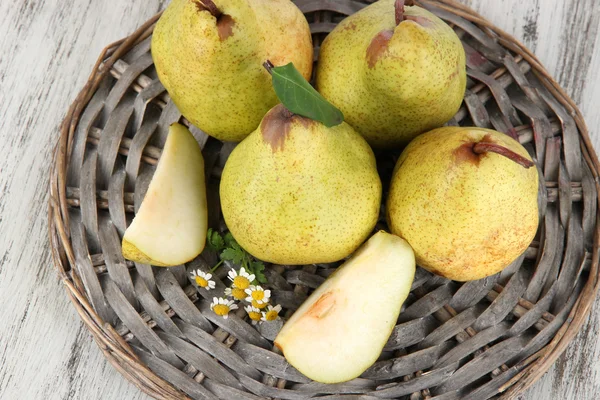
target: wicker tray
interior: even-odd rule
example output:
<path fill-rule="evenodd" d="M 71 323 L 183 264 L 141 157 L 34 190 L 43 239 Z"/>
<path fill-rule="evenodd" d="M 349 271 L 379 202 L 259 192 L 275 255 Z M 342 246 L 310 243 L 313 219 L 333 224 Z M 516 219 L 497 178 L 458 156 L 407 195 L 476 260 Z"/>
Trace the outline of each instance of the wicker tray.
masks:
<path fill-rule="evenodd" d="M 101 54 L 89 80 L 69 110 L 63 123 L 52 169 L 49 212 L 51 242 L 55 266 L 76 309 L 110 363 L 142 390 L 158 399 L 217 398 L 230 399 L 283 398 L 360 398 L 461 399 L 514 398 L 544 373 L 574 337 L 588 313 L 598 287 L 598 161 L 579 110 L 528 49 L 472 11 L 450 0 L 424 0 L 417 2 L 452 24 L 463 42 L 467 53 L 469 79 L 464 104 L 450 123 L 494 128 L 515 137 L 531 152 L 540 170 L 540 229 L 530 248 L 502 273 L 486 279 L 461 284 L 437 277 L 419 269 L 405 308 L 378 362 L 358 379 L 344 384 L 326 385 L 312 382 L 291 367 L 273 346 L 274 329 L 256 328 L 247 322 L 243 309 L 225 321 L 209 311 L 211 293 L 197 290 L 188 276 L 191 269 L 208 269 L 217 259 L 207 251 L 187 265 L 168 269 L 128 262 L 121 257 L 120 238 L 140 203 L 161 152 L 170 123 L 184 120 L 157 79 L 149 49 L 156 15 L 132 35 L 107 47 Z M 336 265 L 273 266 L 267 268 L 273 296 L 289 316 Z M 298 5 L 310 21 L 316 56 L 322 41 L 341 19 L 361 9 L 366 3 L 349 0 L 297 0 Z M 220 172 L 234 145 L 221 143 L 190 125 L 205 154 L 211 226 L 224 228 L 217 197 Z M 217 272 L 217 291 L 222 290 L 224 277 L 230 265 L 226 265 Z M 383 155 L 383 170 L 394 155 Z"/>

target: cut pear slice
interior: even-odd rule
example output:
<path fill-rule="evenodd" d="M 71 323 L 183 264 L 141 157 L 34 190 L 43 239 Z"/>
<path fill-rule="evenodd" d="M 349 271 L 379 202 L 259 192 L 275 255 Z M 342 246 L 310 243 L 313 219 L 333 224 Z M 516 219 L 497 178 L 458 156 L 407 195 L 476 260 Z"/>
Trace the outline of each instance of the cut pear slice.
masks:
<path fill-rule="evenodd" d="M 204 249 L 207 230 L 207 210 L 204 162 L 200 146 L 185 126 L 176 123 L 171 126 L 161 157 L 146 194 L 134 219 L 125 232 L 122 244 L 123 256 L 129 260 L 159 266 L 176 266 L 192 260 Z"/>
<path fill-rule="evenodd" d="M 410 291 L 415 272 L 415 259 L 413 251 L 405 240 L 380 230 L 374 235 L 345 263 L 309 297 L 284 325 L 275 340 L 275 345 L 282 350 L 289 363 L 309 378 L 322 383 L 338 383 L 356 378 L 377 360 L 395 325 L 402 306 Z"/>

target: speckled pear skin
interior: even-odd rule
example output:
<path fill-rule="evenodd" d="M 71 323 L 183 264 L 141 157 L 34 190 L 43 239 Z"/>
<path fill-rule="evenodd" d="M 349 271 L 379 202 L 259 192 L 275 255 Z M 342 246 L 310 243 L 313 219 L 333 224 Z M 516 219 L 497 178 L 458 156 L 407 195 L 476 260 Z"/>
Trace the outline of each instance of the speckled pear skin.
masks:
<path fill-rule="evenodd" d="M 267 59 L 277 66 L 292 62 L 305 78 L 310 79 L 312 70 L 313 50 L 309 26 L 301 11 L 290 0 L 213 0 L 223 14 L 218 20 L 202 7 L 200 1 L 186 0 L 173 0 L 159 20 L 154 31 L 151 45 L 153 58 L 159 78 L 177 107 L 188 120 L 210 135 L 225 141 L 240 141 L 256 128 L 267 111 L 278 103 L 269 74 L 262 65 Z"/>
<path fill-rule="evenodd" d="M 373 230 L 378 218 L 382 189 L 373 153 L 367 142 L 346 123 L 330 128 L 320 123 L 298 116 L 286 116 L 282 105 L 278 105 L 267 114 L 259 127 L 234 149 L 224 167 L 220 187 L 221 206 L 226 224 L 239 244 L 257 258 L 269 262 L 289 265 L 332 262 L 342 259 L 354 252 Z"/>
<path fill-rule="evenodd" d="M 538 172 L 536 167 L 526 168 L 503 156 L 493 153 L 478 155 L 472 151 L 472 144 L 482 141 L 498 143 L 518 154 L 532 160 L 526 150 L 516 141 L 504 134 L 485 129 L 462 127 L 445 127 L 428 132 L 418 137 L 409 144 L 400 156 L 393 174 L 387 205 L 388 224 L 392 232 L 408 241 L 415 253 L 418 264 L 432 272 L 457 281 L 477 280 L 497 273 L 507 266 L 526 250 L 535 236 L 538 225 Z"/>
<path fill-rule="evenodd" d="M 405 7 L 405 15 L 408 19 L 395 26 L 394 0 L 380 0 L 343 20 L 327 37 L 321 47 L 317 69 L 316 86 L 319 92 L 343 112 L 346 121 L 365 137 L 372 146 L 379 148 L 402 146 L 421 133 L 441 126 L 453 117 L 461 105 L 465 93 L 466 81 L 465 52 L 459 39 L 451 28 L 435 15 L 419 7 Z"/>

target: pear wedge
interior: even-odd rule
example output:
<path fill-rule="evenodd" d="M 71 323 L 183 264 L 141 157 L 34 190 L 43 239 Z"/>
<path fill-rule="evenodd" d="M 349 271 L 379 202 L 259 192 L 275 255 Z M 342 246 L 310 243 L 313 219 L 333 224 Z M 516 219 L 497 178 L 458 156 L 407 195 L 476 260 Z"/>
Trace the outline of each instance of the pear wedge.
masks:
<path fill-rule="evenodd" d="M 128 260 L 159 266 L 176 266 L 192 260 L 201 253 L 205 245 L 207 228 L 207 209 L 204 164 L 200 146 L 186 127 L 177 123 L 171 125 L 165 146 L 154 175 L 141 205 L 133 221 L 124 234 L 122 245 L 123 256 Z"/>
<path fill-rule="evenodd" d="M 411 247 L 403 239 L 380 230 L 374 235 L 345 263 L 309 297 L 284 325 L 275 340 L 275 345 L 282 350 L 289 363 L 309 378 L 322 383 L 338 383 L 356 378 L 377 360 L 394 327 L 403 304 L 410 291 L 415 272 L 415 258 Z"/>

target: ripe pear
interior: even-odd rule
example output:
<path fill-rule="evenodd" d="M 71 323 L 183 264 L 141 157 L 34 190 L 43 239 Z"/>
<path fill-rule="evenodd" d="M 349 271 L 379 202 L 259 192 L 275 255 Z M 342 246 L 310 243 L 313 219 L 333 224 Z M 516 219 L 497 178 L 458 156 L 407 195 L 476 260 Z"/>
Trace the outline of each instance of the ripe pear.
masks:
<path fill-rule="evenodd" d="M 381 196 L 381 186 L 373 153 L 364 139 L 345 123 L 329 128 L 317 121 L 291 113 L 280 103 L 268 112 L 257 129 L 234 149 L 224 167 L 220 187 L 221 205 L 225 221 L 234 237 L 243 248 L 259 259 L 277 264 L 301 264 L 333 262 L 350 255 L 368 236 L 377 222 Z"/>
<path fill-rule="evenodd" d="M 399 158 L 393 174 L 387 205 L 388 224 L 392 232 L 407 240 L 414 250 L 418 264 L 432 272 L 457 281 L 477 280 L 501 271 L 527 249 L 536 233 L 538 225 L 538 172 L 526 150 L 516 141 L 504 134 L 488 129 L 465 127 L 447 127 L 434 130 L 419 136 L 408 145 Z"/>
<path fill-rule="evenodd" d="M 404 8 L 403 1 L 380 0 L 343 20 L 327 37 L 321 47 L 315 85 L 321 94 L 344 113 L 347 122 L 357 130 L 374 147 L 396 147 L 407 143 L 418 134 L 441 126 L 453 117 L 462 103 L 466 85 L 465 53 L 459 38 L 447 24 L 432 13 L 416 6 Z"/>
<path fill-rule="evenodd" d="M 159 266 L 176 266 L 192 260 L 201 253 L 205 245 L 207 229 L 207 206 L 203 156 L 199 144 L 185 126 L 176 123 L 171 126 L 161 157 L 141 205 L 131 224 L 126 230 L 123 238 L 122 247 L 123 256 L 129 260 Z"/>
<path fill-rule="evenodd" d="M 159 20 L 154 30 L 151 45 L 153 58 L 159 78 L 177 107 L 189 121 L 212 136 L 224 141 L 239 141 L 255 130 L 266 112 L 278 103 L 269 74 L 261 65 L 267 58 L 277 65 L 284 65 L 292 61 L 305 78 L 309 79 L 312 71 L 313 49 L 309 26 L 302 12 L 289 0 L 206 0 L 173 0 Z"/>
<path fill-rule="evenodd" d="M 410 291 L 415 272 L 415 257 L 409 244 L 399 237 L 380 231 L 371 237 L 357 252 L 320 286 L 310 296 L 284 325 L 275 340 L 275 345 L 281 349 L 289 363 L 309 378 L 322 383 L 338 383 L 356 378 L 377 360 L 395 325 L 402 306 Z"/>

